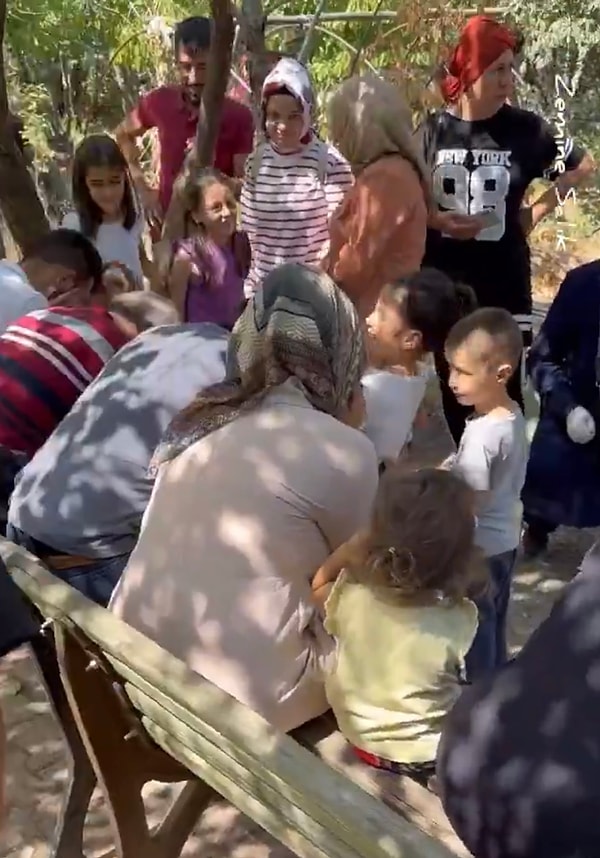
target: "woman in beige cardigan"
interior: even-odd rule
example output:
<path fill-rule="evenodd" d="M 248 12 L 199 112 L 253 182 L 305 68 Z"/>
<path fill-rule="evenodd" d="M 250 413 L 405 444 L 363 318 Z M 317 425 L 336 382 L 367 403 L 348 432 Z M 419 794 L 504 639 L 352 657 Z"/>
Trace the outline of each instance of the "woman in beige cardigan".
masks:
<path fill-rule="evenodd" d="M 329 133 L 335 145 L 352 166 L 356 181 L 330 222 L 330 247 L 325 269 L 354 302 L 362 318 L 366 318 L 373 309 L 383 286 L 419 269 L 424 255 L 428 215 L 427 202 L 429 193 L 425 166 L 413 143 L 411 114 L 401 93 L 395 86 L 372 75 L 348 78 L 333 94 L 328 103 Z"/>
<path fill-rule="evenodd" d="M 201 392 L 196 402 L 175 420 L 157 454 L 158 475 L 137 545 L 113 597 L 112 610 L 188 664 L 193 669 L 286 732 L 327 710 L 321 667 L 334 649 L 311 597 L 311 580 L 328 555 L 367 523 L 377 484 L 377 461 L 373 446 L 358 429 L 365 413 L 359 384 L 364 366 L 364 350 L 358 317 L 349 299 L 323 273 L 291 263 L 269 274 L 234 328 L 229 345 L 227 380 Z"/>

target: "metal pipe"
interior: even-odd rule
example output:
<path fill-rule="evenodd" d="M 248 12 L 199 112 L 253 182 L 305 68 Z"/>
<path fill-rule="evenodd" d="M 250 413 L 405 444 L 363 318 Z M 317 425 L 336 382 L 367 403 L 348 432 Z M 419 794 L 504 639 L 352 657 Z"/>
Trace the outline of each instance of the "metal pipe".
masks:
<path fill-rule="evenodd" d="M 375 17 L 375 20 L 396 21 L 399 13 L 391 11 L 381 11 L 374 16 L 372 12 L 358 11 L 356 12 L 322 13 L 319 17 L 319 23 L 350 22 L 354 21 L 371 20 Z M 266 16 L 266 26 L 310 25 L 315 16 L 311 14 L 287 15 L 274 15 Z M 466 16 L 477 14 L 503 14 L 507 12 L 507 7 L 490 7 L 482 9 L 470 9 L 458 10 Z M 429 11 L 434 12 L 443 11 L 434 7 Z"/>

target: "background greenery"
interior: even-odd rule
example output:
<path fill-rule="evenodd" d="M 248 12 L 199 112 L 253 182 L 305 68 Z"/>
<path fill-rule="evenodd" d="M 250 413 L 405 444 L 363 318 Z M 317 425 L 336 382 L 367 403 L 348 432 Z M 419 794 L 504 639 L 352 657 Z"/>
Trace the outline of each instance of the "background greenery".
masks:
<path fill-rule="evenodd" d="M 52 210 L 68 197 L 68 164 L 73 148 L 85 133 L 113 128 L 141 91 L 167 79 L 170 73 L 168 38 L 160 22 L 171 23 L 188 15 L 207 12 L 207 3 L 196 0 L 34 0 L 11 0 L 7 22 L 7 71 L 12 110 L 22 118 L 35 158 L 38 182 Z M 360 69 L 372 66 L 391 74 L 409 97 L 416 117 L 437 102 L 430 80 L 434 71 L 465 19 L 465 3 L 438 4 L 433 0 L 327 0 L 325 11 L 369 11 L 398 8 L 396 21 L 327 23 L 315 33 L 310 67 L 319 92 L 324 93 L 353 70 L 353 53 L 345 45 L 361 47 Z M 522 105 L 541 111 L 550 121 L 555 117 L 555 75 L 560 73 L 576 87 L 576 95 L 569 101 L 566 118 L 569 129 L 600 159 L 600 0 L 508 0 L 501 16 L 520 28 L 525 40 L 519 67 L 518 95 Z M 585 236 L 600 226 L 600 195 L 595 187 L 580 197 L 577 230 Z M 292 27 L 268 32 L 268 47 L 297 50 L 303 39 L 302 28 Z M 311 12 L 316 0 L 266 0 L 265 12 L 290 15 Z"/>

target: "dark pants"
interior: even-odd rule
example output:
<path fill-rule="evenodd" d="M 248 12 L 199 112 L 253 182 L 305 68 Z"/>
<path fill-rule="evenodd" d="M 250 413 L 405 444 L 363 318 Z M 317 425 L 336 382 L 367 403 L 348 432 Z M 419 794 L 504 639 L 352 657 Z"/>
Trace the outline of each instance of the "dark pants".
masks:
<path fill-rule="evenodd" d="M 0 445 L 0 534 L 5 536 L 6 532 L 9 502 L 13 491 L 16 478 L 19 473 L 22 469 L 28 463 L 30 456 L 24 453 L 13 451 Z"/>
<path fill-rule="evenodd" d="M 460 443 L 467 419 L 472 412 L 472 408 L 460 404 L 448 386 L 449 368 L 444 355 L 439 353 L 435 355 L 436 369 L 440 382 L 444 414 L 451 434 L 457 446 Z M 522 360 L 507 384 L 508 395 L 519 405 L 524 414 L 524 401 L 521 383 L 522 369 Z"/>
<path fill-rule="evenodd" d="M 53 574 L 80 592 L 91 600 L 103 606 L 107 605 L 129 559 L 129 553 L 118 557 L 108 558 L 101 558 L 91 563 L 66 569 L 54 569 L 49 565 Z M 37 556 L 44 562 L 44 556 L 58 555 L 59 552 L 41 544 L 19 529 L 8 524 L 8 538 L 16 544 L 20 545 Z"/>
<path fill-rule="evenodd" d="M 544 545 L 547 541 L 549 536 L 557 529 L 557 525 L 546 521 L 534 515 L 528 515 L 525 509 L 523 517 L 524 523 L 531 538 L 536 542 Z"/>
<path fill-rule="evenodd" d="M 31 641 L 39 633 L 40 623 L 29 602 L 9 575 L 4 562 L 0 559 L 0 658 L 23 644 Z"/>
<path fill-rule="evenodd" d="M 489 674 L 506 663 L 508 656 L 506 635 L 507 615 L 512 580 L 517 554 L 517 549 L 487 558 L 487 562 L 490 574 L 489 588 L 482 596 L 475 599 L 479 615 L 479 625 L 472 645 L 465 659 L 466 664 L 467 682 L 473 682 Z"/>

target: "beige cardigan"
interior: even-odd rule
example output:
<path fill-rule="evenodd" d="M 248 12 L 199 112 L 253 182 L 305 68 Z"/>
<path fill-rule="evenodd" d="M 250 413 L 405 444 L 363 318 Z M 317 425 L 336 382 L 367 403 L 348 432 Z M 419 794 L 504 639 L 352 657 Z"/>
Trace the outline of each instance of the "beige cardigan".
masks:
<path fill-rule="evenodd" d="M 257 711 L 285 732 L 323 713 L 327 709 L 321 665 L 334 647 L 311 600 L 310 579 L 329 553 L 367 523 L 377 484 L 377 463 L 374 448 L 363 434 L 312 408 L 300 391 L 288 382 L 269 397 L 258 411 L 243 417 L 199 441 L 172 462 L 162 467 L 145 515 L 140 538 L 111 602 L 113 611 L 225 691 Z"/>

